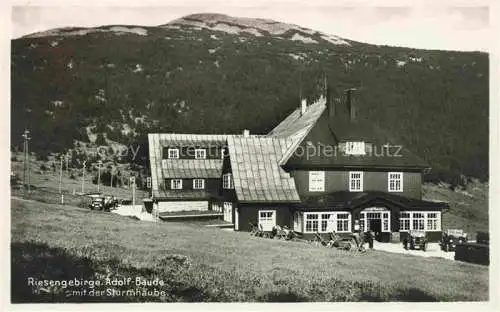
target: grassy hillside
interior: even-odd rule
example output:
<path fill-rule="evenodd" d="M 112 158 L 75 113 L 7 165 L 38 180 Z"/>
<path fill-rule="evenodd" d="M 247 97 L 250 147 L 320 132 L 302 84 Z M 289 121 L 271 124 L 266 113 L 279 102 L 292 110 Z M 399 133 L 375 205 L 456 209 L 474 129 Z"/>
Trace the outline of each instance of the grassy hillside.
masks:
<path fill-rule="evenodd" d="M 70 206 L 51 205 L 32 201 L 12 199 L 12 218 L 12 302 L 36 301 L 40 302 L 81 301 L 388 301 L 451 301 L 488 300 L 488 267 L 434 258 L 416 258 L 412 256 L 372 251 L 362 254 L 323 248 L 304 243 L 263 239 L 250 236 L 246 233 L 232 232 L 182 223 L 164 223 L 158 224 L 136 221 L 112 214 L 95 212 Z M 135 276 L 148 279 L 162 279 L 167 285 L 147 288 L 165 291 L 164 296 L 114 296 L 102 297 L 76 296 L 71 292 L 75 288 L 37 287 L 32 288 L 25 283 L 28 276 L 40 279 L 69 280 L 75 279 L 100 280 Z M 129 290 L 130 286 L 98 286 L 96 290 L 106 289 Z"/>
<path fill-rule="evenodd" d="M 37 200 L 49 203 L 60 203 L 59 184 L 61 177 L 61 190 L 64 195 L 66 203 L 70 203 L 74 205 L 87 206 L 89 198 L 83 198 L 79 195 L 82 191 L 82 172 L 81 168 L 70 167 L 67 171 L 64 166 L 62 176 L 60 176 L 60 162 L 51 158 L 49 161 L 40 161 L 35 159 L 35 157 L 30 157 L 30 179 L 31 191 L 29 194 L 25 188 L 15 189 L 11 189 L 12 196 L 20 196 Z M 123 179 L 125 183 L 119 186 L 110 187 L 109 181 L 102 178 L 99 190 L 102 194 L 115 196 L 119 199 L 132 200 L 132 192 L 128 182 L 129 175 L 125 175 Z M 88 166 L 85 175 L 84 193 L 88 193 L 97 192 L 97 168 Z M 18 176 L 22 184 L 24 166 L 23 159 L 20 155 L 15 155 L 16 161 L 11 161 L 11 172 Z M 136 189 L 136 199 L 137 203 L 142 203 L 142 199 L 150 197 L 147 190 Z M 132 172 L 125 167 L 121 170 L 126 174 Z"/>
<path fill-rule="evenodd" d="M 477 180 L 470 183 L 465 187 L 459 187 L 453 190 L 450 189 L 449 185 L 441 184 L 424 184 L 422 188 L 423 195 L 423 199 L 428 200 L 436 200 L 448 202 L 451 209 L 442 212 L 442 219 L 443 229 L 452 229 L 456 228 L 465 230 L 469 234 L 471 239 L 475 239 L 476 231 L 489 231 L 489 214 L 488 209 L 489 205 L 488 198 L 488 194 L 489 188 L 487 183 L 481 183 Z"/>
<path fill-rule="evenodd" d="M 159 27 L 137 27 L 125 32 L 112 31 L 111 25 L 88 30 L 70 29 L 32 38 L 21 38 L 12 41 L 12 144 L 22 147 L 20 135 L 26 126 L 32 130 L 32 150 L 40 154 L 61 151 L 73 146 L 75 140 L 84 142 L 97 135 L 126 144 L 145 144 L 146 132 L 239 133 L 244 127 L 256 133 L 266 133 L 298 105 L 300 93 L 311 100 L 320 94 L 325 74 L 335 96 L 342 97 L 342 89 L 357 86 L 356 101 L 360 118 L 368 118 L 390 134 L 396 142 L 407 146 L 418 155 L 429 161 L 434 170 L 429 179 L 456 181 L 461 174 L 486 180 L 488 176 L 488 55 L 484 53 L 433 51 L 372 45 L 345 40 L 346 44 L 339 44 L 314 31 L 293 27 L 278 35 L 270 29 L 271 21 L 251 20 L 266 26 L 268 30 L 249 30 L 245 23 L 232 20 L 211 28 L 176 23 Z M 200 23 L 204 16 L 197 15 L 190 23 Z M 147 158 L 147 148 L 143 148 L 141 156 Z"/>

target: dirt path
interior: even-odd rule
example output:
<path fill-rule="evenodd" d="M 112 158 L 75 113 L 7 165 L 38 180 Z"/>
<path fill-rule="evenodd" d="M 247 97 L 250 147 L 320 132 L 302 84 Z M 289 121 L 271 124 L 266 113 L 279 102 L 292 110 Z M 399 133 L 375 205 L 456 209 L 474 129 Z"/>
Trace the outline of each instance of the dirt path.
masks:
<path fill-rule="evenodd" d="M 402 243 L 386 243 L 374 242 L 374 249 L 394 253 L 398 253 L 424 257 L 435 257 L 442 258 L 450 260 L 454 260 L 454 252 L 445 252 L 441 250 L 438 243 L 429 243 L 426 251 L 416 250 L 404 250 Z"/>

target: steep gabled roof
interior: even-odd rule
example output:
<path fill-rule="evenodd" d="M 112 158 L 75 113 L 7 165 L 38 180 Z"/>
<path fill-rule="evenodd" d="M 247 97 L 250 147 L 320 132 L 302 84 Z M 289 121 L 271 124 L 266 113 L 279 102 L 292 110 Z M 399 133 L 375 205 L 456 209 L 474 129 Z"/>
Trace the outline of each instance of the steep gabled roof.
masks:
<path fill-rule="evenodd" d="M 162 172 L 164 178 L 212 178 L 216 179 L 220 178 L 222 171 L 222 159 L 206 159 L 202 160 L 198 159 L 163 159 L 163 163 Z"/>
<path fill-rule="evenodd" d="M 256 137 L 252 138 L 239 136 L 232 136 L 228 138 L 228 146 L 235 190 L 238 200 L 245 203 L 256 202 L 297 202 L 300 200 L 296 189 L 294 180 L 278 163 L 285 153 L 290 147 L 293 142 L 290 138 L 264 137 Z"/>
<path fill-rule="evenodd" d="M 296 109 L 277 126 L 267 134 L 268 136 L 275 137 L 286 137 L 292 140 L 290 147 L 283 155 L 279 162 L 280 165 L 284 165 L 288 160 L 296 149 L 316 123 L 325 110 L 326 106 L 326 98 L 320 97 L 317 101 L 307 107 L 306 111 L 302 116 L 300 108 Z"/>
<path fill-rule="evenodd" d="M 420 170 L 430 167 L 427 163 L 412 153 L 405 147 L 392 141 L 388 135 L 371 122 L 358 118 L 351 120 L 348 114 L 340 114 L 336 116 L 329 116 L 328 111 L 325 111 L 302 139 L 287 156 L 286 163 L 280 163 L 288 168 L 349 168 L 382 168 L 394 170 L 405 169 Z M 339 149 L 339 143 L 357 141 L 366 142 L 368 149 L 365 155 L 346 155 L 344 150 Z M 303 153 L 294 153 L 297 149 Z"/>
<path fill-rule="evenodd" d="M 208 147 L 211 146 L 226 146 L 227 135 L 216 135 L 194 134 L 185 134 L 167 133 L 162 134 L 157 134 L 159 142 L 163 146 L 175 145 L 182 146 L 194 146 L 196 145 Z"/>

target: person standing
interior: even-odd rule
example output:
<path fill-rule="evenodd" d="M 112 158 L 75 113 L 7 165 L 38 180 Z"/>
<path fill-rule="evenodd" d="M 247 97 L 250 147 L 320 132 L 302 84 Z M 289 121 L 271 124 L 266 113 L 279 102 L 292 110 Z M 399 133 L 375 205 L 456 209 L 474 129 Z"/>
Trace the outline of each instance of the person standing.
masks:
<path fill-rule="evenodd" d="M 373 233 L 370 229 L 369 231 L 365 232 L 366 241 L 368 242 L 368 245 L 370 249 L 373 249 L 374 238 L 374 234 Z"/>
<path fill-rule="evenodd" d="M 359 248 L 363 245 L 363 241 L 361 236 L 360 233 L 360 227 L 359 220 L 355 220 L 354 229 L 354 231 L 353 235 L 358 248 Z"/>

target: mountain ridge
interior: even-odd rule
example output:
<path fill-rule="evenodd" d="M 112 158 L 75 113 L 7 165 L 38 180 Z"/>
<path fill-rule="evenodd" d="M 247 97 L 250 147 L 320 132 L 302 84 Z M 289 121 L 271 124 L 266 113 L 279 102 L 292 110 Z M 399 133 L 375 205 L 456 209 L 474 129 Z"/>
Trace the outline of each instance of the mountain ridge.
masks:
<path fill-rule="evenodd" d="M 295 25 L 263 19 L 238 19 L 239 28 L 229 24 L 234 18 L 209 15 L 189 15 L 156 27 L 132 25 L 112 25 L 89 28 L 69 28 L 12 40 L 12 103 L 12 126 L 11 137 L 13 146 L 22 146 L 20 134 L 27 127 L 33 130 L 33 150 L 38 153 L 59 152 L 73 147 L 76 142 L 89 142 L 89 136 L 101 142 L 112 141 L 128 144 L 143 144 L 147 132 L 238 133 L 246 127 L 254 133 L 266 133 L 299 104 L 301 95 L 311 101 L 322 93 L 323 77 L 327 76 L 333 95 L 342 99 L 342 90 L 357 86 L 356 100 L 361 118 L 369 119 L 430 163 L 442 177 L 451 173 L 455 177 L 462 174 L 488 179 L 488 54 L 483 52 L 466 52 L 427 50 L 370 45 L 330 35 L 333 42 L 325 39 L 322 33 Z M 242 27 L 266 27 L 274 24 L 275 29 L 251 31 L 242 31 Z M 343 40 L 349 44 L 335 44 L 336 40 Z"/>

